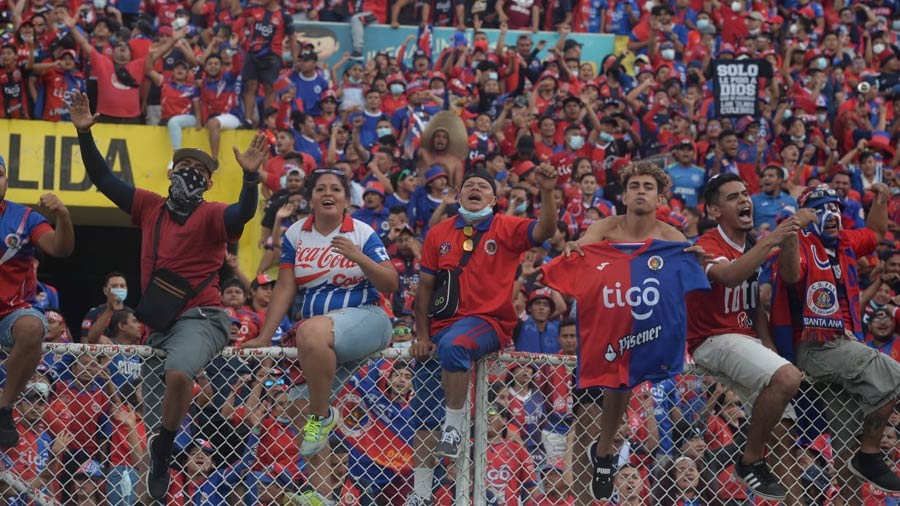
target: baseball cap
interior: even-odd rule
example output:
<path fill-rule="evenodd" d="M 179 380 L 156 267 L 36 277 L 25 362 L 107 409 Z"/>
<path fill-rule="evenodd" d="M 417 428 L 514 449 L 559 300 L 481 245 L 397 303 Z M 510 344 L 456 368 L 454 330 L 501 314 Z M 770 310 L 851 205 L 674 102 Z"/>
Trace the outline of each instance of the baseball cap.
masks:
<path fill-rule="evenodd" d="M 64 49 L 60 54 L 60 59 L 65 56 L 70 56 L 73 60 L 78 61 L 78 56 L 75 50 L 71 49 Z"/>
<path fill-rule="evenodd" d="M 436 165 L 429 168 L 426 172 L 426 184 L 427 184 L 438 178 L 443 177 L 447 178 L 447 175 L 441 166 Z"/>
<path fill-rule="evenodd" d="M 883 307 L 876 309 L 872 314 L 871 318 L 874 319 L 880 316 L 888 318 L 892 318 L 892 316 L 891 312 L 888 308 L 884 307 Z"/>
<path fill-rule="evenodd" d="M 251 289 L 255 289 L 261 286 L 270 284 L 274 284 L 276 281 L 272 279 L 266 273 L 262 273 L 257 275 L 255 279 L 251 283 Z"/>
<path fill-rule="evenodd" d="M 365 189 L 363 193 L 363 197 L 364 196 L 369 193 L 375 193 L 379 195 L 383 198 L 385 197 L 385 191 L 384 186 L 379 182 L 375 181 L 371 181 L 365 185 Z"/>
<path fill-rule="evenodd" d="M 494 194 L 496 194 L 496 183 L 493 177 L 487 170 L 483 169 L 475 169 L 466 174 L 463 179 L 461 186 L 464 185 L 467 180 L 474 178 L 479 178 L 483 179 L 489 183 L 491 187 Z"/>
<path fill-rule="evenodd" d="M 327 89 L 320 94 L 319 98 L 319 102 L 326 101 L 324 100 L 331 99 L 337 101 L 337 97 L 335 91 L 331 89 Z"/>
<path fill-rule="evenodd" d="M 300 57 L 301 60 L 312 60 L 316 61 L 318 60 L 318 56 L 316 52 L 312 51 L 303 51 L 305 52 L 301 52 Z"/>
<path fill-rule="evenodd" d="M 414 52 L 413 57 L 414 62 L 416 59 L 423 58 L 428 59 L 428 58 L 427 54 L 423 51 L 422 50 L 418 50 Z"/>
<path fill-rule="evenodd" d="M 757 11 L 751 11 L 753 12 L 749 13 L 747 17 L 759 21 L 764 21 L 764 17 L 761 12 Z"/>
<path fill-rule="evenodd" d="M 571 39 L 567 39 L 564 44 L 563 51 L 564 52 L 576 47 L 580 47 L 579 48 L 583 47 L 583 44 L 575 40 Z"/>
<path fill-rule="evenodd" d="M 28 382 L 22 396 L 29 401 L 40 400 L 46 400 L 49 394 L 50 388 L 47 384 L 40 382 Z"/>
<path fill-rule="evenodd" d="M 544 299 L 548 301 L 550 305 L 551 309 L 551 313 L 556 311 L 556 305 L 552 298 L 551 292 L 547 289 L 540 289 L 533 291 L 529 297 L 526 305 L 526 309 L 529 309 L 532 303 L 540 299 Z"/>
<path fill-rule="evenodd" d="M 676 143 L 673 147 L 674 150 L 683 149 L 689 149 L 693 150 L 695 148 L 694 144 L 690 140 L 685 138 Z"/>
<path fill-rule="evenodd" d="M 172 160 L 173 166 L 184 159 L 191 158 L 197 160 L 206 168 L 210 175 L 217 169 L 218 165 L 208 154 L 201 150 L 196 148 L 182 148 L 174 152 Z"/>
<path fill-rule="evenodd" d="M 288 169 L 286 173 L 287 176 L 298 175 L 305 178 L 305 172 L 297 166 L 293 164 L 287 164 L 284 166 Z"/>

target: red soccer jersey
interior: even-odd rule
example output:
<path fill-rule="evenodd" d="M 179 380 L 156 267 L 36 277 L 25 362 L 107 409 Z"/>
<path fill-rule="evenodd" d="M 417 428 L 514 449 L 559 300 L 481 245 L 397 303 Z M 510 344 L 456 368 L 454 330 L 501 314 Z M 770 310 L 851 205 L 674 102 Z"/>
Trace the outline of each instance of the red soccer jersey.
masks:
<path fill-rule="evenodd" d="M 12 465 L 14 475 L 26 482 L 32 482 L 46 466 L 51 439 L 42 432 L 37 432 L 18 422 L 16 426 L 20 436 L 17 446 L 4 450 L 0 450 L 0 455 L 8 458 Z"/>
<path fill-rule="evenodd" d="M 299 468 L 297 464 L 300 458 L 299 447 L 296 442 L 297 432 L 290 423 L 283 423 L 266 416 L 261 423 L 262 429 L 256 454 L 257 459 L 252 469 L 256 471 L 270 470 L 274 469 L 278 473 L 285 470 L 292 476 L 299 473 Z M 245 408 L 241 407 L 235 410 L 232 421 L 237 422 L 245 417 Z"/>
<path fill-rule="evenodd" d="M 161 119 L 165 120 L 180 115 L 193 115 L 193 101 L 199 99 L 199 91 L 196 85 L 190 82 L 186 82 L 182 84 L 178 84 L 171 77 L 165 77 L 161 87 Z"/>
<path fill-rule="evenodd" d="M 483 281 L 489 279 L 498 286 L 510 286 L 514 280 L 522 253 L 535 245 L 532 235 L 536 221 L 504 215 L 495 215 L 475 226 L 477 230 L 484 230 L 477 246 L 459 278 L 460 286 L 459 308 L 455 316 L 448 319 L 431 321 L 432 336 L 465 316 L 478 316 L 486 318 L 497 333 L 502 347 L 510 342 L 512 332 L 518 320 L 508 290 L 485 290 L 482 286 Z M 456 269 L 463 254 L 463 244 L 466 239 L 463 230 L 465 223 L 461 217 L 453 217 L 442 221 L 428 231 L 423 247 L 420 267 L 422 272 L 435 275 L 442 269 Z"/>
<path fill-rule="evenodd" d="M 240 329 L 235 340 L 234 346 L 238 346 L 247 341 L 253 339 L 258 336 L 260 328 L 264 319 L 264 315 L 258 314 L 248 307 L 244 307 L 236 312 L 236 316 L 240 323 Z"/>
<path fill-rule="evenodd" d="M 688 311 L 692 316 L 688 321 L 688 350 L 691 354 L 704 340 L 711 336 L 729 333 L 735 333 L 756 337 L 752 319 L 757 303 L 758 282 L 755 274 L 750 279 L 746 280 L 739 286 L 731 288 L 719 283 L 711 283 L 711 290 L 707 292 L 694 292 L 687 296 Z M 714 257 L 713 262 L 732 262 L 740 257 L 744 250 L 726 236 L 721 227 L 717 227 L 699 238 L 696 244 Z M 707 273 L 714 264 L 708 264 L 705 269 Z"/>
<path fill-rule="evenodd" d="M 25 95 L 26 91 L 27 75 L 25 71 L 25 65 L 15 67 L 10 71 L 5 68 L 0 68 L 0 118 L 5 119 L 30 119 Z"/>
<path fill-rule="evenodd" d="M 487 459 L 486 482 L 488 492 L 493 495 L 496 504 L 502 504 L 510 506 L 523 506 L 521 499 L 521 493 L 524 487 L 534 486 L 537 482 L 534 463 L 529 453 L 521 443 L 505 440 L 490 443 L 487 452 Z"/>
<path fill-rule="evenodd" d="M 55 412 L 65 412 L 66 416 L 60 414 L 60 420 L 74 437 L 73 441 L 69 445 L 69 449 L 84 449 L 89 455 L 97 450 L 97 437 L 101 434 L 100 415 L 108 411 L 109 403 L 109 396 L 100 388 L 93 384 L 87 391 L 74 381 L 59 381 L 54 385 L 57 395 L 56 400 L 51 404 L 50 409 Z"/>
<path fill-rule="evenodd" d="M 281 57 L 285 43 L 288 42 L 293 33 L 293 23 L 289 16 L 280 9 L 271 12 L 267 6 L 257 3 L 252 3 L 245 7 L 242 15 L 233 26 L 234 33 L 242 34 L 245 29 L 250 33 L 245 42 L 248 52 L 255 55 L 272 54 Z"/>
<path fill-rule="evenodd" d="M 128 441 L 128 436 L 131 429 L 123 423 L 113 422 L 113 427 L 110 439 L 109 461 L 111 466 L 137 466 L 138 462 L 131 458 L 131 447 Z M 141 449 L 146 450 L 147 443 L 146 427 L 140 415 L 136 413 L 137 419 L 137 423 L 136 430 L 141 442 Z M 120 409 L 128 409 L 124 404 Z"/>
<path fill-rule="evenodd" d="M 177 225 L 167 214 L 162 221 L 158 249 L 157 267 L 172 270 L 189 281 L 192 287 L 196 287 L 212 273 L 218 271 L 225 259 L 226 241 L 235 241 L 238 237 L 229 236 L 225 226 L 224 216 L 226 204 L 204 201 L 192 214 L 184 225 Z M 133 224 L 140 227 L 142 236 L 141 259 L 142 289 L 146 289 L 150 279 L 153 255 L 152 247 L 156 222 L 160 213 L 166 212 L 163 196 L 141 189 L 136 189 L 131 210 Z M 215 278 L 199 294 L 186 304 L 185 310 L 200 306 L 221 307 L 217 278 Z"/>
<path fill-rule="evenodd" d="M 33 262 L 35 248 L 40 237 L 53 229 L 43 216 L 19 204 L 4 200 L 0 202 L 0 237 L 4 239 L 0 244 L 0 318 L 22 308 L 31 307 L 27 300 L 34 300 L 37 284 Z"/>

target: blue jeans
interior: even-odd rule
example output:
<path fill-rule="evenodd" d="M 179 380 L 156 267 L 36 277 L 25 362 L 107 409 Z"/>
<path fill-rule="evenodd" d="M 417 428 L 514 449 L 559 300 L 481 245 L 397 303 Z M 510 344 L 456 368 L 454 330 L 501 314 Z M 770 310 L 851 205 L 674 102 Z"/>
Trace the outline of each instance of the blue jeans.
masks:
<path fill-rule="evenodd" d="M 0 319 L 0 346 L 10 348 L 14 346 L 14 340 L 12 334 L 12 328 L 17 320 L 21 317 L 26 316 L 32 316 L 37 318 L 42 322 L 44 333 L 41 337 L 43 338 L 46 334 L 48 330 L 48 325 L 45 317 L 43 313 L 31 307 L 17 310 L 1 318 Z"/>
<path fill-rule="evenodd" d="M 107 499 L 110 506 L 132 506 L 136 503 L 137 497 L 134 489 L 139 479 L 138 474 L 134 468 L 129 466 L 115 466 L 107 473 Z"/>
<path fill-rule="evenodd" d="M 173 150 L 177 150 L 181 148 L 182 140 L 182 128 L 196 127 L 196 117 L 193 115 L 177 115 L 168 119 L 167 124 L 170 140 Z"/>

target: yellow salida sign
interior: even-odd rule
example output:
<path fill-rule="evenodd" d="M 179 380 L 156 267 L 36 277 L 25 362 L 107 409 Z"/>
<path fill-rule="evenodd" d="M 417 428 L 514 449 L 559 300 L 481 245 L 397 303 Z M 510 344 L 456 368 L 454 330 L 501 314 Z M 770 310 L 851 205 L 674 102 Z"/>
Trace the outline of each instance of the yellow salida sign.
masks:
<path fill-rule="evenodd" d="M 0 120 L 0 153 L 6 160 L 8 184 L 7 199 L 27 205 L 34 205 L 43 193 L 54 192 L 68 208 L 105 210 L 116 209 L 115 205 L 97 190 L 88 177 L 83 164 L 77 135 L 71 123 L 16 120 Z M 168 189 L 167 168 L 173 153 L 166 128 L 140 125 L 118 125 L 98 124 L 91 129 L 98 149 L 116 175 L 133 186 L 165 195 Z M 244 151 L 255 136 L 255 132 L 246 130 L 223 131 L 221 143 L 220 165 L 213 177 L 213 188 L 204 195 L 207 200 L 232 203 L 237 201 L 242 184 L 242 170 L 234 159 L 232 145 Z M 239 245 L 241 269 L 250 276 L 254 275 L 261 253 L 257 246 L 260 233 L 261 210 L 246 226 Z M 183 147 L 196 147 L 209 151 L 207 132 L 184 129 Z M 100 220 L 100 225 L 121 225 L 117 212 L 108 214 L 109 221 Z M 75 224 L 79 224 L 77 211 L 74 215 Z"/>

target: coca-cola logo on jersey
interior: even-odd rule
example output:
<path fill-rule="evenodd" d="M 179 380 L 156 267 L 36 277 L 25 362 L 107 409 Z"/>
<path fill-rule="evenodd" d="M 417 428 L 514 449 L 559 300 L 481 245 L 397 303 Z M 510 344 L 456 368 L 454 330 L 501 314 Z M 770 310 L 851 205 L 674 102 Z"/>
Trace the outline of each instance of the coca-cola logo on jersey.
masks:
<path fill-rule="evenodd" d="M 315 268 L 324 269 L 333 269 L 337 268 L 348 269 L 355 267 L 356 263 L 349 260 L 339 253 L 333 252 L 331 245 L 324 247 L 316 247 L 302 248 L 302 240 L 297 246 L 296 263 L 296 267 L 306 269 L 311 269 Z"/>

